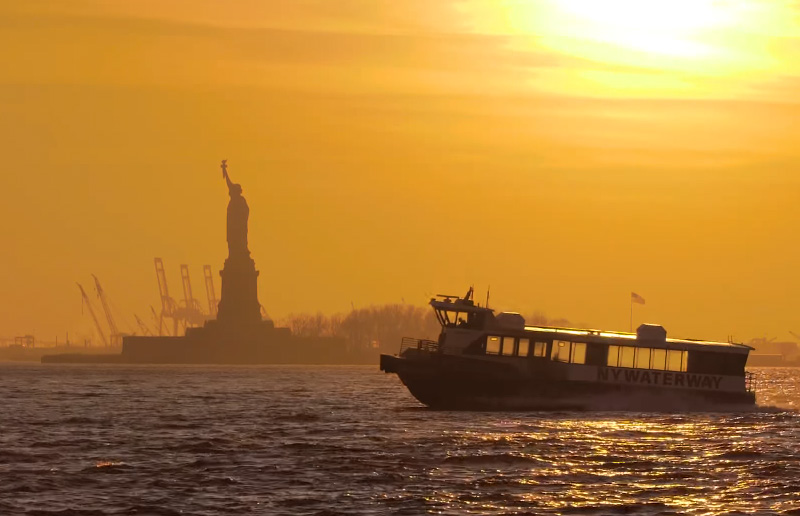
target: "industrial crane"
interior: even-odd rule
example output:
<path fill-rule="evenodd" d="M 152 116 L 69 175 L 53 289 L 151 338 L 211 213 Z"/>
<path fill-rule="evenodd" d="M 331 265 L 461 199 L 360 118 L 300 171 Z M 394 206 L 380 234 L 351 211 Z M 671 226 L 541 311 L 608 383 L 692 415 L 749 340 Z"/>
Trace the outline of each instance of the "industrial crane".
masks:
<path fill-rule="evenodd" d="M 209 314 L 210 318 L 216 318 L 218 307 L 218 301 L 216 298 L 212 270 L 210 265 L 204 265 L 203 270 L 209 308 Z"/>
<path fill-rule="evenodd" d="M 185 326 L 195 326 L 203 324 L 206 319 L 198 302 L 194 299 L 192 289 L 188 264 L 181 264 L 180 267 L 182 282 L 184 297 L 184 305 L 183 309 L 179 311 L 179 316 L 183 321 Z"/>
<path fill-rule="evenodd" d="M 790 334 L 799 340 L 800 340 L 800 335 L 799 335 L 792 331 L 789 331 Z"/>
<path fill-rule="evenodd" d="M 157 257 L 154 260 L 162 306 L 161 312 L 159 316 L 159 336 L 162 335 L 163 327 L 163 321 L 165 317 L 173 320 L 173 335 L 177 336 L 178 318 L 176 317 L 177 305 L 174 299 L 170 297 L 167 282 L 166 276 L 162 259 Z"/>
<path fill-rule="evenodd" d="M 110 332 L 110 345 L 113 347 L 121 346 L 122 342 L 122 335 L 119 331 L 114 319 L 104 291 L 97 277 L 93 274 L 92 274 L 95 284 L 98 298 L 100 299 L 102 307 L 106 317 Z"/>
<path fill-rule="evenodd" d="M 152 305 L 150 306 L 154 322 L 154 323 L 159 325 L 158 328 L 158 332 L 157 332 L 159 336 L 163 335 L 164 328 L 163 327 L 163 322 L 153 306 Z"/>
<path fill-rule="evenodd" d="M 145 323 L 142 320 L 137 314 L 134 314 L 137 324 L 144 335 L 149 336 L 153 335 L 152 334 L 152 333 Z"/>
<path fill-rule="evenodd" d="M 108 347 L 108 342 L 105 335 L 90 301 L 90 300 L 81 284 L 77 283 L 77 285 L 80 290 L 82 296 L 82 300 L 89 312 L 94 322 L 96 328 L 99 334 L 104 346 Z"/>

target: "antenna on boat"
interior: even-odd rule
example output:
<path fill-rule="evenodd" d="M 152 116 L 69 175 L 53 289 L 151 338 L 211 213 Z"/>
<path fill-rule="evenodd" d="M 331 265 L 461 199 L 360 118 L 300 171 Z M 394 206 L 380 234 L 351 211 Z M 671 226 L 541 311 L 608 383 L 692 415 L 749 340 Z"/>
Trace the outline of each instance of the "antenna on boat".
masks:
<path fill-rule="evenodd" d="M 486 299 L 485 308 L 489 308 L 489 300 L 490 290 L 490 286 L 487 286 L 487 290 Z"/>

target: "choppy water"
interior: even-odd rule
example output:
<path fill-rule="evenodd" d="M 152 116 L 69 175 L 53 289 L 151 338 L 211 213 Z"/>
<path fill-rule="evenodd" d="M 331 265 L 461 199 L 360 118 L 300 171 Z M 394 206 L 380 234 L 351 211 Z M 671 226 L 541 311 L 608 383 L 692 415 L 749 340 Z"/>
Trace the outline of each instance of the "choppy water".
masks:
<path fill-rule="evenodd" d="M 109 514 L 562 514 L 708 514 L 770 512 L 800 515 L 800 415 L 793 410 L 800 405 L 800 369 L 758 369 L 760 404 L 778 406 L 745 413 L 459 413 L 422 410 L 394 375 L 383 375 L 374 367 L 161 367 L 26 365 L 0 365 L 0 514 L 104 515 Z"/>

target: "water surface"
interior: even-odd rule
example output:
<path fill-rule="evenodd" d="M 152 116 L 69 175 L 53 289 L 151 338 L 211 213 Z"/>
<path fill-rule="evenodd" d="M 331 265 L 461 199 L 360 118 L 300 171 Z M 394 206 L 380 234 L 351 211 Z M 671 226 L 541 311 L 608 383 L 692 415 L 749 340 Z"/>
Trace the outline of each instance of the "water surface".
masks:
<path fill-rule="evenodd" d="M 229 367 L 38 365 L 0 364 L 0 514 L 106 515 L 111 514 L 409 514 L 712 514 L 769 512 L 800 515 L 800 414 L 794 411 L 800 402 L 800 369 L 757 368 L 760 407 L 750 412 L 677 414 L 602 412 L 557 412 L 473 413 L 431 411 L 420 407 L 394 375 L 381 374 L 376 367 L 319 367 L 297 366 Z"/>

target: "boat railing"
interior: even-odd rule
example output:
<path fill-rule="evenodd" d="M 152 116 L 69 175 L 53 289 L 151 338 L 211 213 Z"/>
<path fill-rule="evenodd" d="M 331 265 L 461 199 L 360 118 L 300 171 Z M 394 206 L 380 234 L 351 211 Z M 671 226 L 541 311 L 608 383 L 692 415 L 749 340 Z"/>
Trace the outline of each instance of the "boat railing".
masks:
<path fill-rule="evenodd" d="M 756 392 L 756 378 L 754 372 L 745 371 L 745 388 L 747 392 L 754 393 Z"/>
<path fill-rule="evenodd" d="M 402 355 L 406 350 L 413 349 L 423 352 L 432 353 L 440 352 L 439 343 L 436 341 L 425 339 L 419 339 L 408 337 L 403 337 L 401 342 L 400 355 Z"/>

